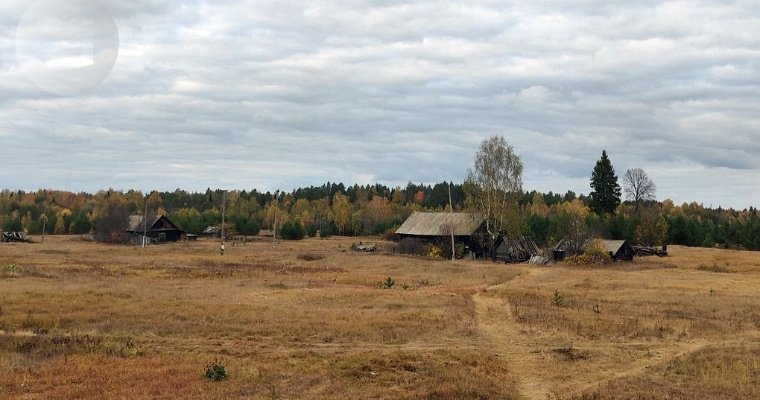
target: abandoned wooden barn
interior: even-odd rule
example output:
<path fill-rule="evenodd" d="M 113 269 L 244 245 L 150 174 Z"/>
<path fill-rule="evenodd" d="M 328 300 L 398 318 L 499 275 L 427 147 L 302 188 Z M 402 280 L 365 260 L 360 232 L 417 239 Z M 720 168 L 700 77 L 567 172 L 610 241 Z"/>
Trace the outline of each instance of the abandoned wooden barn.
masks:
<path fill-rule="evenodd" d="M 187 233 L 180 228 L 165 216 L 161 215 L 151 220 L 149 219 L 146 225 L 142 215 L 133 215 L 129 217 L 128 228 L 126 232 L 129 241 L 136 244 L 141 244 L 144 232 L 148 243 L 156 244 L 166 242 L 173 242 L 181 240 Z"/>
<path fill-rule="evenodd" d="M 452 231 L 459 256 L 480 258 L 486 255 L 484 244 L 488 235 L 485 228 L 485 219 L 471 213 L 423 212 L 415 212 L 396 230 L 396 236 L 399 242 L 398 250 L 403 253 L 419 254 L 423 252 L 425 248 L 434 245 L 442 249 L 444 254 L 450 254 Z"/>
<path fill-rule="evenodd" d="M 599 240 L 598 242 L 610 256 L 613 259 L 617 261 L 629 261 L 633 260 L 635 253 L 633 248 L 627 241 L 623 240 Z"/>

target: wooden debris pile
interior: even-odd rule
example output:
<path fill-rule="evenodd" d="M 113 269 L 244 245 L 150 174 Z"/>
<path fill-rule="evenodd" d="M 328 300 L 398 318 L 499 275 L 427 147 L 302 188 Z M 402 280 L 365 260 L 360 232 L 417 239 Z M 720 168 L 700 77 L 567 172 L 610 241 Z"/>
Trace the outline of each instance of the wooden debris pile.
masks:
<path fill-rule="evenodd" d="M 361 252 L 375 252 L 377 249 L 377 245 L 376 243 L 372 243 L 364 244 L 361 242 L 358 244 L 354 244 L 352 247 L 353 250 Z"/>
<path fill-rule="evenodd" d="M 528 262 L 531 258 L 540 254 L 539 248 L 531 238 L 527 236 L 524 236 L 513 240 L 509 240 L 504 237 L 500 240 L 495 252 L 495 260 L 502 261 L 507 263 Z"/>
<path fill-rule="evenodd" d="M 548 257 L 542 256 L 533 256 L 528 262 L 530 263 L 528 264 L 539 265 L 545 265 L 549 264 L 550 260 Z"/>
<path fill-rule="evenodd" d="M 661 247 L 651 246 L 644 246 L 638 245 L 640 246 L 633 246 L 636 256 L 642 257 L 643 256 L 653 256 L 664 257 L 668 256 L 667 247 L 665 246 Z"/>
<path fill-rule="evenodd" d="M 2 241 L 5 242 L 27 242 L 29 241 L 25 234 L 22 232 L 3 232 L 2 235 Z"/>

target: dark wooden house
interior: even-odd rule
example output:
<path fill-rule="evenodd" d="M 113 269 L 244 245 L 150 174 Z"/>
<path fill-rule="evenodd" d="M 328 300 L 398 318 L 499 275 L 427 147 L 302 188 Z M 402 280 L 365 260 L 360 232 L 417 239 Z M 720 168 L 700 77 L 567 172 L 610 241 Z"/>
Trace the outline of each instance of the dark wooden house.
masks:
<path fill-rule="evenodd" d="M 425 212 L 415 212 L 396 230 L 396 236 L 399 241 L 399 250 L 403 253 L 420 253 L 426 246 L 435 245 L 441 248 L 447 256 L 451 251 L 451 237 L 453 232 L 455 244 L 458 248 L 458 253 L 462 256 L 482 257 L 486 255 L 486 250 L 483 245 L 488 237 L 484 224 L 485 219 L 469 213 Z"/>
<path fill-rule="evenodd" d="M 180 228 L 166 217 L 162 215 L 147 221 L 147 226 L 142 215 L 133 215 L 129 217 L 129 224 L 126 232 L 129 240 L 134 243 L 138 244 L 142 243 L 142 239 L 144 232 L 148 242 L 154 244 L 168 242 L 175 242 L 181 240 L 185 237 L 186 232 Z"/>

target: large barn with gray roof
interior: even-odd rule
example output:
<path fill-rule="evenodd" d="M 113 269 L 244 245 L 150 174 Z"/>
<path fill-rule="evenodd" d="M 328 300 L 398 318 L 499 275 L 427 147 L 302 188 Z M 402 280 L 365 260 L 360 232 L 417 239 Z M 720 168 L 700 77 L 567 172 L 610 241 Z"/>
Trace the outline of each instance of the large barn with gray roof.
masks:
<path fill-rule="evenodd" d="M 415 212 L 396 230 L 396 235 L 399 240 L 399 248 L 401 252 L 410 253 L 418 253 L 429 245 L 435 245 L 443 249 L 445 254 L 450 253 L 452 230 L 456 244 L 463 252 L 475 257 L 483 257 L 485 253 L 482 243 L 486 242 L 487 233 L 485 229 L 485 219 L 472 213 L 458 212 L 454 213 L 442 212 Z"/>

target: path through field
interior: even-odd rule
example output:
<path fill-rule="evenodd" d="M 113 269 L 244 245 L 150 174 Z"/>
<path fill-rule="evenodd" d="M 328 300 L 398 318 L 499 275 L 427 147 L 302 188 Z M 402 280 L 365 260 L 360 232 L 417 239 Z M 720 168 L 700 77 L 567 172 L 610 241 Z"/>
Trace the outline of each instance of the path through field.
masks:
<path fill-rule="evenodd" d="M 749 340 L 760 340 L 756 335 L 736 337 L 729 341 L 723 340 L 718 343 L 713 340 L 698 338 L 657 347 L 650 357 L 631 362 L 584 370 L 574 370 L 570 379 L 564 379 L 557 369 L 562 369 L 546 350 L 551 347 L 548 339 L 538 334 L 527 332 L 513 316 L 509 302 L 504 293 L 525 283 L 538 280 L 549 271 L 536 267 L 525 267 L 524 271 L 518 276 L 510 281 L 489 287 L 474 294 L 472 298 L 475 306 L 477 329 L 483 341 L 481 345 L 501 357 L 505 357 L 518 379 L 520 397 L 527 399 L 552 399 L 572 397 L 605 385 L 618 379 L 644 374 L 650 370 L 713 345 L 736 345 L 745 343 Z M 620 348 L 621 344 L 602 343 L 585 340 L 577 340 L 578 345 L 601 351 L 613 351 Z M 633 348 L 641 343 L 627 343 Z"/>
<path fill-rule="evenodd" d="M 488 294 L 488 290 L 506 287 L 508 285 L 513 285 L 525 275 L 522 275 L 507 283 L 493 286 L 483 292 L 476 293 L 473 297 L 475 305 L 478 329 L 490 348 L 498 355 L 506 358 L 520 380 L 519 392 L 522 397 L 528 399 L 550 399 L 552 394 L 546 378 L 540 374 L 540 365 L 545 362 L 538 358 L 537 354 L 534 350 L 538 348 L 538 343 L 525 336 L 520 330 L 518 324 L 513 318 L 510 307 L 506 299 L 494 297 Z M 534 275 L 536 270 L 528 270 L 527 275 Z"/>

